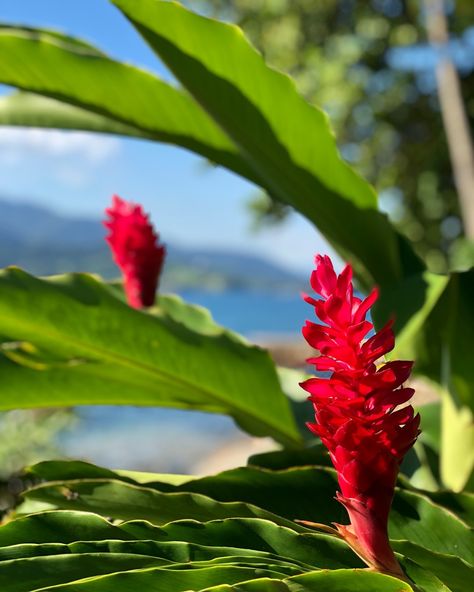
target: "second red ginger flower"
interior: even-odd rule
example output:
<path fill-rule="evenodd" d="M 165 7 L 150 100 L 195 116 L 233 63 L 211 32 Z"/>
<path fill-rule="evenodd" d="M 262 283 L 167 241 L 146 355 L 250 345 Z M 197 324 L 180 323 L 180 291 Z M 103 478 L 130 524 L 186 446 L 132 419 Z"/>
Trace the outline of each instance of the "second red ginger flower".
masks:
<path fill-rule="evenodd" d="M 156 291 L 166 252 L 164 245 L 159 244 L 158 238 L 147 216 L 140 205 L 128 202 L 115 195 L 112 206 L 105 211 L 110 218 L 103 223 L 110 232 L 106 239 L 112 251 L 114 260 L 122 272 L 124 279 L 124 287 L 128 302 L 133 308 L 142 308 L 154 305 Z"/>
<path fill-rule="evenodd" d="M 339 533 L 369 566 L 379 571 L 403 577 L 403 573 L 389 544 L 387 525 L 395 484 L 401 461 L 416 439 L 419 432 L 419 417 L 407 403 L 414 391 L 403 386 L 411 371 L 412 361 L 393 361 L 377 366 L 377 361 L 394 348 L 394 337 L 390 322 L 377 333 L 367 338 L 374 326 L 365 317 L 379 295 L 375 288 L 364 301 L 354 295 L 351 266 L 347 265 L 338 277 L 328 256 L 317 256 L 311 279 L 312 288 L 322 299 L 316 299 L 306 296 L 305 300 L 315 307 L 316 316 L 324 325 L 307 322 L 302 332 L 310 345 L 320 352 L 320 356 L 308 360 L 317 370 L 332 373 L 329 378 L 312 378 L 301 384 L 309 394 L 315 410 L 315 423 L 307 424 L 328 449 L 333 464 L 337 472 L 340 489 L 336 498 L 345 506 L 350 518 L 350 525 L 335 525 Z"/>

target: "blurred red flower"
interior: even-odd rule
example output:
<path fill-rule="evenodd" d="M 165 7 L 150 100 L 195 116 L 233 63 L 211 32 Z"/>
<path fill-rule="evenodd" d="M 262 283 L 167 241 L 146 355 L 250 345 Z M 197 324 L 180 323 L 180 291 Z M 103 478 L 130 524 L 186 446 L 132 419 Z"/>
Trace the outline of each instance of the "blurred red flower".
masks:
<path fill-rule="evenodd" d="M 128 302 L 133 308 L 141 308 L 153 306 L 159 278 L 166 253 L 165 245 L 161 245 L 151 223 L 140 205 L 125 201 L 114 194 L 112 206 L 104 211 L 109 218 L 104 221 L 104 225 L 110 232 L 106 238 L 112 252 L 114 260 L 122 272 L 124 279 L 124 287 Z"/>

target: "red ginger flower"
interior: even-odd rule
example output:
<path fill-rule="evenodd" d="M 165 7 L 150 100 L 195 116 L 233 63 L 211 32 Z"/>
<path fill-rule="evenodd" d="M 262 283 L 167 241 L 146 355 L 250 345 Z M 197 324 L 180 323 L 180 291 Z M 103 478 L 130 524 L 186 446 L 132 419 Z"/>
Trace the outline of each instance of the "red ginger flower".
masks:
<path fill-rule="evenodd" d="M 411 372 L 412 362 L 404 361 L 387 362 L 378 367 L 375 362 L 395 347 L 391 321 L 378 332 L 363 341 L 374 326 L 364 318 L 379 296 L 375 288 L 364 301 L 353 295 L 352 268 L 348 264 L 338 277 L 329 257 L 317 255 L 316 267 L 311 276 L 311 286 L 322 298 L 317 300 L 305 295 L 305 300 L 315 307 L 316 316 L 325 324 L 321 325 L 307 321 L 302 333 L 308 343 L 320 352 L 320 356 L 308 360 L 318 370 L 332 373 L 329 378 L 310 378 L 301 385 L 309 394 L 315 410 L 315 423 L 308 423 L 309 429 L 319 436 L 329 451 L 331 460 L 337 472 L 341 493 L 337 492 L 337 498 L 349 513 L 350 525 L 335 525 L 339 534 L 371 568 L 402 577 L 403 573 L 389 544 L 387 524 L 399 467 L 404 455 L 414 443 L 419 432 L 419 415 L 414 416 L 412 405 L 404 406 L 414 393 L 413 389 L 402 386 Z"/>
<path fill-rule="evenodd" d="M 112 251 L 114 260 L 122 272 L 124 279 L 124 286 L 128 302 L 133 308 L 143 308 L 153 305 L 160 275 L 166 252 L 164 245 L 160 245 L 151 223 L 140 205 L 127 202 L 114 194 L 112 206 L 104 211 L 111 219 L 104 221 L 104 226 L 111 231 L 106 239 Z"/>

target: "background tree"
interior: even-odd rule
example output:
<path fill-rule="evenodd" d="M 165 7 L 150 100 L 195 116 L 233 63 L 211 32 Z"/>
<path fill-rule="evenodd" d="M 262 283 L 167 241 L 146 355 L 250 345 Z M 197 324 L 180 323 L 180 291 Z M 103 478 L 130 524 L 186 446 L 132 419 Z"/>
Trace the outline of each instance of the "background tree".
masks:
<path fill-rule="evenodd" d="M 342 153 L 379 191 L 382 205 L 402 232 L 407 235 L 432 270 L 439 272 L 469 264 L 469 247 L 463 238 L 463 229 L 448 148 L 436 91 L 435 54 L 428 45 L 422 3 L 417 0 L 373 0 L 369 2 L 350 0 L 327 0 L 319 2 L 306 0 L 198 0 L 204 8 L 239 24 L 272 65 L 291 74 L 306 97 L 328 111 Z M 450 53 L 458 68 L 469 124 L 474 124 L 474 6 L 470 0 L 459 0 L 447 4 L 451 36 Z M 290 210 L 261 194 L 251 203 L 259 220 L 281 220 Z"/>

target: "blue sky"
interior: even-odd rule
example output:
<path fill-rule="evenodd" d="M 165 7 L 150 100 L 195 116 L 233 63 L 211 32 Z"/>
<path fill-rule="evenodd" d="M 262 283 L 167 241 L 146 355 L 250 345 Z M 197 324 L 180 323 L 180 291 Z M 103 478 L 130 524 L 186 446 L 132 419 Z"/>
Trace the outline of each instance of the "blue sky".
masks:
<path fill-rule="evenodd" d="M 310 269 L 315 251 L 329 252 L 326 243 L 310 224 L 296 214 L 283 226 L 264 230 L 256 234 L 251 231 L 251 219 L 244 205 L 255 187 L 222 169 L 211 169 L 199 158 L 183 150 L 166 145 L 81 133 L 0 128 L 0 195 L 46 205 L 52 209 L 72 215 L 100 217 L 112 194 L 117 193 L 126 199 L 141 202 L 150 213 L 164 240 L 190 246 L 225 248 L 259 254 L 292 268 L 305 271 Z M 169 79 L 169 74 L 121 14 L 105 0 L 16 0 L 0 3 L 0 20 L 4 22 L 54 28 L 85 38 L 116 58 L 134 63 Z M 7 92 L 11 90 L 4 86 L 0 91 Z"/>

